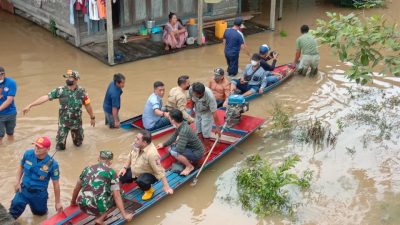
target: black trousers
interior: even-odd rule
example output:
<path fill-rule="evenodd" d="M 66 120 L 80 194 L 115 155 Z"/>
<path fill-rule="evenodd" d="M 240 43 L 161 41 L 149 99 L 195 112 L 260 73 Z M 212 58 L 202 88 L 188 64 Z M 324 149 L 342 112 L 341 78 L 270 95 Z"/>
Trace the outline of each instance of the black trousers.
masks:
<path fill-rule="evenodd" d="M 152 184 L 159 180 L 153 175 L 149 173 L 144 173 L 135 178 L 132 177 L 132 173 L 131 168 L 128 168 L 123 176 L 120 177 L 120 182 L 123 184 L 127 183 L 131 183 L 135 180 L 141 190 L 146 191 L 150 189 Z"/>

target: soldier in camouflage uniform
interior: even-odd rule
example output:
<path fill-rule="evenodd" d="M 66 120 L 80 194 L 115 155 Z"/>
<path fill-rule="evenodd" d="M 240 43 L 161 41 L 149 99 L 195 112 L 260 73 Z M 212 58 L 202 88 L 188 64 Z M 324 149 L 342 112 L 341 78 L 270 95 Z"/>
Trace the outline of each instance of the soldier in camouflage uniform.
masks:
<path fill-rule="evenodd" d="M 64 77 L 67 78 L 65 86 L 61 86 L 52 90 L 48 95 L 44 95 L 33 102 L 23 109 L 23 113 L 25 114 L 29 111 L 31 107 L 36 106 L 53 99 L 59 99 L 60 106 L 59 111 L 59 115 L 58 130 L 56 140 L 56 150 L 65 150 L 67 136 L 69 131 L 71 131 L 71 135 L 75 146 L 80 146 L 82 143 L 84 138 L 84 134 L 82 126 L 82 105 L 84 105 L 91 119 L 91 125 L 95 127 L 95 117 L 92 108 L 90 104 L 90 100 L 84 88 L 78 85 L 77 83 L 80 77 L 77 71 L 68 70 Z"/>
<path fill-rule="evenodd" d="M 96 217 L 96 224 L 103 224 L 107 214 L 113 210 L 115 206 L 119 209 L 123 218 L 130 221 L 134 215 L 126 213 L 120 193 L 119 180 L 114 169 L 110 168 L 113 157 L 113 153 L 110 151 L 101 151 L 98 164 L 86 167 L 81 174 L 73 192 L 71 203 L 71 206 L 78 205 L 83 212 Z"/>

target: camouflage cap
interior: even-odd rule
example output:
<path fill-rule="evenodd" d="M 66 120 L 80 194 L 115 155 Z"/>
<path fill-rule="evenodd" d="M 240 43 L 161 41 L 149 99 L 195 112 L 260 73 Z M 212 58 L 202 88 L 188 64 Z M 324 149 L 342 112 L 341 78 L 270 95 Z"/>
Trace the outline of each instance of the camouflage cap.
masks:
<path fill-rule="evenodd" d="M 111 151 L 107 150 L 104 150 L 100 151 L 100 158 L 103 159 L 108 160 L 112 160 L 113 158 L 113 153 Z"/>
<path fill-rule="evenodd" d="M 79 73 L 76 71 L 71 70 L 67 70 L 67 73 L 62 76 L 65 78 L 67 78 L 72 77 L 76 79 L 80 79 Z"/>

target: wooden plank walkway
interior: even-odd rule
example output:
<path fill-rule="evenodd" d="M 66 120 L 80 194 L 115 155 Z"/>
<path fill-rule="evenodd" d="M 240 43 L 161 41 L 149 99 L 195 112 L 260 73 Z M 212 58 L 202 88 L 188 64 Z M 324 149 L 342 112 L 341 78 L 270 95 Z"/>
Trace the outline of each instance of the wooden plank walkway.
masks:
<path fill-rule="evenodd" d="M 188 49 L 198 48 L 199 46 L 195 44 L 194 45 L 190 45 L 184 48 L 167 51 L 164 50 L 164 44 L 161 42 L 154 42 L 148 39 L 144 40 L 139 40 L 127 43 L 121 43 L 118 41 L 114 41 L 115 54 L 121 58 L 116 57 L 115 61 L 116 65 L 131 62 L 148 58 L 160 56 L 174 53 Z M 80 47 L 80 49 L 104 63 L 108 65 L 107 56 L 107 43 L 105 42 L 103 43 L 94 43 L 90 44 Z M 246 36 L 266 31 L 268 30 L 268 27 L 255 23 L 251 21 L 246 21 L 245 24 L 246 28 L 243 33 Z M 214 27 L 204 28 L 204 34 L 206 38 L 206 45 L 211 45 L 215 44 L 222 43 L 222 40 L 217 39 L 214 35 Z"/>

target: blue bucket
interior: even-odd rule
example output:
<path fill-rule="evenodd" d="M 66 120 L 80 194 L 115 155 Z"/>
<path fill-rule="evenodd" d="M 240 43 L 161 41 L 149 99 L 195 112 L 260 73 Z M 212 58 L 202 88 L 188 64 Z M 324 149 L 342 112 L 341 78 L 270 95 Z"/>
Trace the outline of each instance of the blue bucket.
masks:
<path fill-rule="evenodd" d="M 151 32 L 152 34 L 161 33 L 162 32 L 162 28 L 158 26 L 156 27 L 151 28 Z"/>

